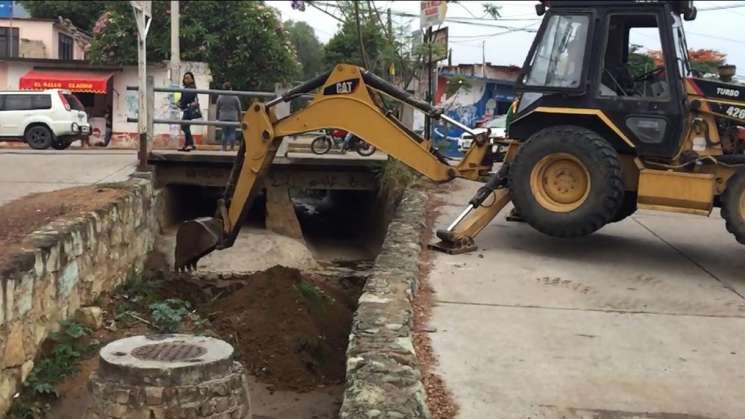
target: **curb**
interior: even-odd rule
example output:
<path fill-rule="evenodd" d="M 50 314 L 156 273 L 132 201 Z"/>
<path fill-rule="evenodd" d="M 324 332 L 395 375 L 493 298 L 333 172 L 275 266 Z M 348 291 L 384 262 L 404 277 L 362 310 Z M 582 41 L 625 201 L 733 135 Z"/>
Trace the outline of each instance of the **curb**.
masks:
<path fill-rule="evenodd" d="M 413 312 L 412 302 L 419 285 L 418 280 L 420 268 L 419 262 L 422 246 L 420 238 L 426 228 L 425 219 L 427 196 L 423 190 L 412 188 L 406 190 L 390 224 L 380 253 L 377 257 L 370 276 L 364 287 L 353 322 L 347 353 L 346 387 L 339 418 L 399 418 L 430 419 L 430 414 L 426 402 L 425 391 L 421 381 L 422 377 L 412 338 Z"/>

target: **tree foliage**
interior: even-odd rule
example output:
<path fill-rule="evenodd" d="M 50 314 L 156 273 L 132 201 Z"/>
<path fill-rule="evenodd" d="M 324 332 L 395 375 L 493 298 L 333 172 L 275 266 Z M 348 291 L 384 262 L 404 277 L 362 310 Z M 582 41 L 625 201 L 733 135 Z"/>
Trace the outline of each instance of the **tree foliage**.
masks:
<path fill-rule="evenodd" d="M 726 60 L 727 54 L 711 49 L 688 49 L 688 57 L 692 70 L 700 72 L 704 74 L 712 73 L 716 74 L 718 70 L 718 67 L 724 64 Z M 647 53 L 657 66 L 661 66 L 664 65 L 663 55 L 661 50 L 653 50 Z"/>
<path fill-rule="evenodd" d="M 640 52 L 642 46 L 637 44 L 631 44 L 628 59 L 628 65 L 631 75 L 638 76 L 654 69 L 657 65 L 653 58 L 649 55 Z"/>
<path fill-rule="evenodd" d="M 354 64 L 364 66 L 359 36 L 357 29 L 357 20 L 359 16 L 359 22 L 365 54 L 371 70 L 379 74 L 386 74 L 386 68 L 385 61 L 392 53 L 386 40 L 386 34 L 377 19 L 376 11 L 368 7 L 368 3 L 362 2 L 358 4 L 359 14 L 354 14 L 354 5 L 352 1 L 339 2 L 343 13 L 344 21 L 336 34 L 329 41 L 325 49 L 325 65 L 330 67 L 338 63 Z"/>
<path fill-rule="evenodd" d="M 57 19 L 58 15 L 67 18 L 78 28 L 86 32 L 91 32 L 96 21 L 105 10 L 116 2 L 111 1 L 36 1 L 26 0 L 19 3 L 29 12 L 32 17 L 37 18 Z"/>
<path fill-rule="evenodd" d="M 285 22 L 284 26 L 288 33 L 289 38 L 295 49 L 300 66 L 301 78 L 304 80 L 310 79 L 322 71 L 324 66 L 323 57 L 323 46 L 316 36 L 314 29 L 306 23 L 301 21 L 296 22 L 290 21 Z"/>
<path fill-rule="evenodd" d="M 180 42 L 182 60 L 208 62 L 216 85 L 229 80 L 236 89 L 273 89 L 273 83 L 287 81 L 297 75 L 298 67 L 294 51 L 287 32 L 283 28 L 275 9 L 255 1 L 224 2 L 220 1 L 181 1 Z M 112 2 L 95 25 L 93 32 L 94 36 L 88 56 L 91 62 L 122 65 L 137 63 L 136 46 L 137 32 L 132 10 L 128 2 Z M 148 61 L 155 62 L 168 59 L 170 51 L 170 1 L 152 1 L 153 20 L 147 41 Z"/>

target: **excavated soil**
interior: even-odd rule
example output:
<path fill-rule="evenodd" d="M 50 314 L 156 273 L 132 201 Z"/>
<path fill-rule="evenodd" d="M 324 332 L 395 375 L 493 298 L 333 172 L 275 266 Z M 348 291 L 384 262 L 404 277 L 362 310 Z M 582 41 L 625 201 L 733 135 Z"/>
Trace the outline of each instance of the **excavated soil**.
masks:
<path fill-rule="evenodd" d="M 24 238 L 34 231 L 51 222 L 63 218 L 74 218 L 84 213 L 101 208 L 123 195 L 126 191 L 119 189 L 91 186 L 81 186 L 50 192 L 32 194 L 0 206 L 0 247 L 3 251 L 0 255 L 0 267 L 7 263 L 13 256 L 20 251 Z"/>
<path fill-rule="evenodd" d="M 331 281 L 303 274 L 299 270 L 276 265 L 267 270 L 221 284 L 217 289 L 214 284 L 206 291 L 194 282 L 165 284 L 168 298 L 176 297 L 191 301 L 198 307 L 198 312 L 210 322 L 209 329 L 218 336 L 234 345 L 241 361 L 249 373 L 258 380 L 281 389 L 308 391 L 318 387 L 342 383 L 345 377 L 345 353 L 354 310 L 360 291 L 359 285 L 349 281 Z"/>

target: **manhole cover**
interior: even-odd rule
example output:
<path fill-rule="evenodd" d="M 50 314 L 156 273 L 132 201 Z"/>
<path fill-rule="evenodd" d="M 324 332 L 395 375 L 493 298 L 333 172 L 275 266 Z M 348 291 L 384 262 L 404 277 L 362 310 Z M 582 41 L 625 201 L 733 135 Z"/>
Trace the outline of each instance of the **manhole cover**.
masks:
<path fill-rule="evenodd" d="M 166 342 L 164 343 L 140 346 L 131 351 L 132 356 L 141 360 L 152 361 L 159 361 L 174 362 L 190 360 L 204 355 L 207 351 L 204 347 L 190 344 Z"/>

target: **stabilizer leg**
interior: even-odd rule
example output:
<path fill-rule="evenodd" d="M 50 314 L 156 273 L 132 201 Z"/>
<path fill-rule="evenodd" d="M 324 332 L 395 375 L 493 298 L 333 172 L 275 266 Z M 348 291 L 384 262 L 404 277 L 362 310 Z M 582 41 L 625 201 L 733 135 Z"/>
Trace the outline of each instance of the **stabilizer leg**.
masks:
<path fill-rule="evenodd" d="M 452 254 L 466 253 L 477 249 L 474 239 L 477 234 L 511 201 L 509 191 L 506 186 L 509 167 L 506 163 L 498 172 L 493 175 L 485 185 L 480 188 L 460 215 L 444 230 L 438 230 L 436 234 L 440 241 L 429 245 L 430 248 Z M 493 201 L 487 198 L 493 195 Z"/>

